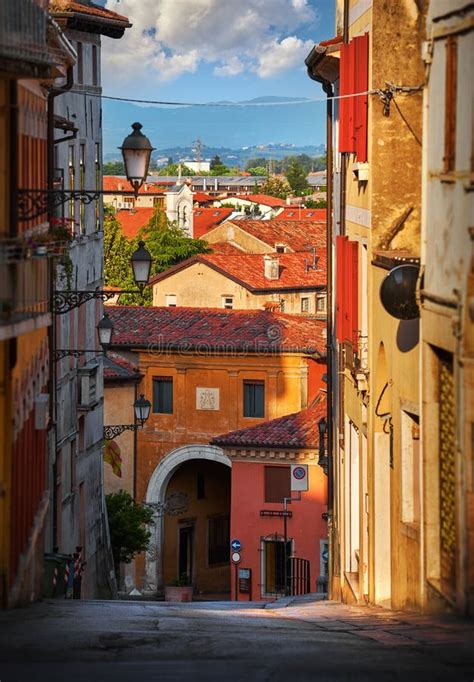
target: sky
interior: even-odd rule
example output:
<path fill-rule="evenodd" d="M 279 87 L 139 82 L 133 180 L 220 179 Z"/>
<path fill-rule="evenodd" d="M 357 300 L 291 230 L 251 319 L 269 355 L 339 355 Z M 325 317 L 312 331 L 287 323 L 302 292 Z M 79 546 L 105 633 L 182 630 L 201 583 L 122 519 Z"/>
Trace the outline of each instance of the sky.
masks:
<path fill-rule="evenodd" d="M 127 16 L 133 25 L 120 40 L 103 38 L 102 82 L 104 94 L 150 99 L 189 100 L 201 102 L 226 100 L 241 101 L 263 96 L 313 97 L 321 95 L 321 88 L 307 77 L 304 60 L 315 42 L 332 37 L 334 30 L 334 0 L 106 0 L 106 8 Z"/>

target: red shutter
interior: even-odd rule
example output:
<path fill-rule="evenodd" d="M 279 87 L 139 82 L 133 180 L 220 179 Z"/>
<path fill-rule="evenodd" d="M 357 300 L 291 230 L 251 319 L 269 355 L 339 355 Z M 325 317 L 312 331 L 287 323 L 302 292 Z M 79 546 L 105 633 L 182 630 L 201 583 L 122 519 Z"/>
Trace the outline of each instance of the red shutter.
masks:
<path fill-rule="evenodd" d="M 358 306 L 359 290 L 358 263 L 359 245 L 358 241 L 349 241 L 348 244 L 350 255 L 350 278 L 349 282 L 350 290 L 350 326 L 347 337 L 352 343 L 354 348 L 358 346 L 359 314 Z"/>
<path fill-rule="evenodd" d="M 345 97 L 339 101 L 339 152 L 356 153 L 357 161 L 363 162 L 367 161 L 367 110 L 368 102 L 367 95 L 355 97 Z M 346 95 L 368 91 L 368 34 L 354 38 L 350 43 L 341 45 L 340 70 L 340 95 Z"/>
<path fill-rule="evenodd" d="M 345 152 L 350 151 L 349 146 L 350 146 L 349 109 L 350 98 L 343 98 L 339 100 L 339 152 Z M 341 47 L 340 70 L 340 95 L 345 95 L 349 94 L 349 45 L 343 44 Z"/>
<path fill-rule="evenodd" d="M 358 162 L 367 162 L 367 130 L 368 108 L 368 96 L 365 95 L 354 98 L 356 107 L 355 118 L 355 151 Z M 366 92 L 368 89 L 368 57 L 369 39 L 368 32 L 362 36 L 354 39 L 356 72 L 355 92 Z"/>
<path fill-rule="evenodd" d="M 344 341 L 344 311 L 345 307 L 344 296 L 344 286 L 345 276 L 344 278 L 345 262 L 344 255 L 347 237 L 340 235 L 336 237 L 336 298 L 336 340 L 341 343 Z"/>

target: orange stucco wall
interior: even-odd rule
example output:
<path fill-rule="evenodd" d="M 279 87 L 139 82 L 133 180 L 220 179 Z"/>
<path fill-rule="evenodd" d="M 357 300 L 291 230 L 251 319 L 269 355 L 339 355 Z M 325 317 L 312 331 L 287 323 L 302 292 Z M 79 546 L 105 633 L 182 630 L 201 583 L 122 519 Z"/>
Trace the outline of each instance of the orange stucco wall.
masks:
<path fill-rule="evenodd" d="M 282 517 L 260 517 L 260 510 L 283 510 L 283 504 L 264 502 L 264 464 L 259 462 L 233 461 L 232 470 L 231 514 L 231 538 L 239 539 L 242 544 L 240 568 L 251 568 L 252 574 L 252 584 L 251 599 L 258 600 L 263 598 L 263 586 L 261 538 L 276 534 L 283 536 L 284 530 L 284 521 Z M 301 500 L 293 502 L 287 507 L 294 515 L 288 521 L 288 539 L 293 539 L 294 556 L 310 560 L 311 591 L 316 591 L 316 580 L 320 573 L 320 540 L 327 538 L 327 523 L 320 517 L 327 507 L 327 479 L 319 465 L 311 464 L 309 468 L 309 491 L 301 493 Z M 235 567 L 231 566 L 232 599 L 235 599 Z M 239 600 L 249 600 L 249 594 L 238 594 Z M 265 463 L 275 465 L 274 460 Z M 291 462 L 285 461 L 285 466 Z"/>

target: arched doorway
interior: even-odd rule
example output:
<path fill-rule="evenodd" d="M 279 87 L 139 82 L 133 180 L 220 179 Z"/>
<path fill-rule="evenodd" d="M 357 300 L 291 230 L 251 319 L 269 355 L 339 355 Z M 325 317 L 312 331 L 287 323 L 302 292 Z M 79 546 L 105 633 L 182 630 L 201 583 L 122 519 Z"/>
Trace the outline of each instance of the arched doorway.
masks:
<path fill-rule="evenodd" d="M 215 561 L 215 571 L 213 564 L 214 559 L 219 558 L 219 548 L 211 544 L 213 536 L 222 537 L 223 528 L 218 523 L 230 510 L 230 473 L 231 461 L 220 448 L 208 445 L 190 445 L 173 450 L 160 462 L 153 473 L 148 486 L 146 498 L 146 503 L 164 503 L 169 494 L 178 492 L 186 495 L 186 507 L 176 516 L 157 516 L 152 531 L 152 540 L 146 555 L 146 592 L 154 592 L 163 590 L 165 580 L 179 577 L 180 572 L 190 572 L 197 591 L 211 591 L 213 572 L 219 588 L 224 580 L 224 562 Z"/>

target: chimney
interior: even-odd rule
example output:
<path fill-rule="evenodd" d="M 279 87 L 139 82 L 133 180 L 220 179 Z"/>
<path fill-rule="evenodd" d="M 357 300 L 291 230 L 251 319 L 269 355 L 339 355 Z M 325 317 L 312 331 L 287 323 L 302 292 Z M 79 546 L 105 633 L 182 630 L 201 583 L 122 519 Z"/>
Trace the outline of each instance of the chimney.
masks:
<path fill-rule="evenodd" d="M 266 279 L 273 280 L 278 280 L 280 272 L 279 271 L 279 262 L 278 258 L 273 257 L 269 255 L 264 255 L 264 275 Z"/>
<path fill-rule="evenodd" d="M 287 198 L 286 196 L 286 203 L 288 206 L 291 205 L 291 199 L 289 195 Z"/>

